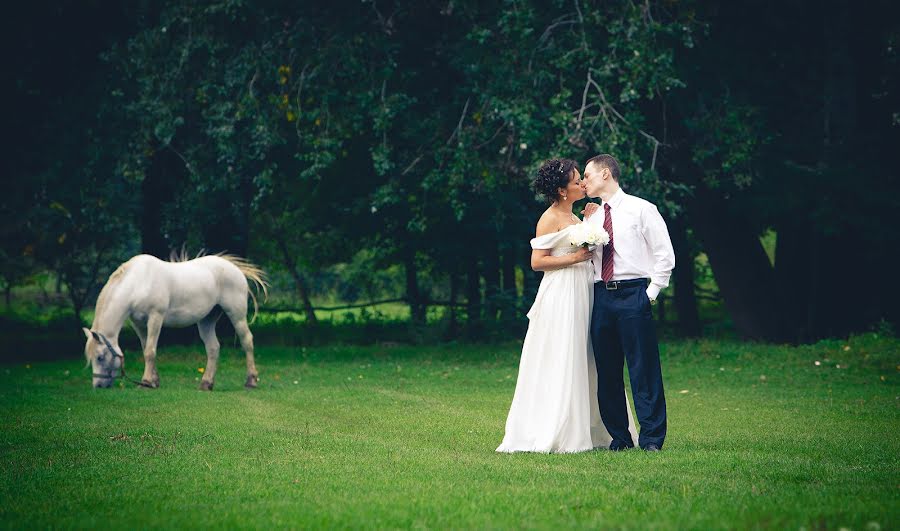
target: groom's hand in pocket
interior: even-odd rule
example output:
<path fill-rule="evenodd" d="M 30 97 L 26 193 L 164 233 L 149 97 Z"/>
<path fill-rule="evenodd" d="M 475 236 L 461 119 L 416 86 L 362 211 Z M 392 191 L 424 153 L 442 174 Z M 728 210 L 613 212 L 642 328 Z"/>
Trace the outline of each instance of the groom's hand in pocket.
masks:
<path fill-rule="evenodd" d="M 599 209 L 599 205 L 592 202 L 588 202 L 582 212 L 586 221 L 590 217 Z"/>

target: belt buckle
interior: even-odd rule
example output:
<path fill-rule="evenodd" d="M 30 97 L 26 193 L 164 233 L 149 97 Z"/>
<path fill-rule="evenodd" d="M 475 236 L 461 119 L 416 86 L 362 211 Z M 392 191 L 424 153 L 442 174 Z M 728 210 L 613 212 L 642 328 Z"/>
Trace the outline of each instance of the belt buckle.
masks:
<path fill-rule="evenodd" d="M 619 288 L 619 282 L 617 281 L 610 281 L 605 284 L 606 290 L 611 291 L 620 289 Z"/>

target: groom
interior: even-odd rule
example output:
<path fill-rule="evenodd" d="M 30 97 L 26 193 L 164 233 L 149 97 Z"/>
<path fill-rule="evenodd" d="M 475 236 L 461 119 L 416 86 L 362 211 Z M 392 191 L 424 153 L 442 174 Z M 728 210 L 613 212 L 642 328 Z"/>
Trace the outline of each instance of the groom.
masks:
<path fill-rule="evenodd" d="M 667 427 L 665 402 L 657 337 L 650 307 L 662 289 L 667 287 L 675 262 L 673 249 L 666 225 L 655 205 L 643 199 L 626 194 L 619 186 L 620 170 L 618 162 L 612 156 L 603 154 L 590 159 L 585 167 L 583 184 L 588 196 L 602 198 L 602 208 L 590 202 L 585 210 L 585 220 L 603 227 L 611 237 L 607 246 L 598 246 L 594 253 L 594 298 L 590 333 L 598 374 L 598 400 L 601 417 L 612 439 L 610 450 L 618 451 L 634 447 L 628 428 L 628 417 L 623 377 L 624 360 L 627 360 L 635 407 L 640 427 L 639 446 L 646 451 L 659 451 L 663 445 Z"/>

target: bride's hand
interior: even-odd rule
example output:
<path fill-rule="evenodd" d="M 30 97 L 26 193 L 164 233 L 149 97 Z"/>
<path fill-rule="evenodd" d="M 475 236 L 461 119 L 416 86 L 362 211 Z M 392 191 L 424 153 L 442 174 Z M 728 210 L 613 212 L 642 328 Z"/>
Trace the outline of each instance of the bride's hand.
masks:
<path fill-rule="evenodd" d="M 573 263 L 578 263 L 583 262 L 589 260 L 593 257 L 593 252 L 584 247 L 578 247 L 580 248 L 571 255 L 575 261 Z"/>
<path fill-rule="evenodd" d="M 582 212 L 584 215 L 584 219 L 586 220 L 592 216 L 600 207 L 595 203 L 590 202 L 585 205 L 584 211 L 583 209 Z"/>

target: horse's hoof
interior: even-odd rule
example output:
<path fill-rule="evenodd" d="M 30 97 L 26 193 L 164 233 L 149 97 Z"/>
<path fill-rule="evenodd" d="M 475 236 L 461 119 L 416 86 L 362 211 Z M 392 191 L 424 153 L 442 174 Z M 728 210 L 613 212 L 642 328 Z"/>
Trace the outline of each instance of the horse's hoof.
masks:
<path fill-rule="evenodd" d="M 214 383 L 203 380 L 205 381 L 201 381 L 201 383 L 199 389 L 205 391 L 212 391 Z"/>
<path fill-rule="evenodd" d="M 152 381 L 144 379 L 141 379 L 141 384 L 145 387 L 154 389 L 159 388 L 159 380 L 157 379 Z"/>
<path fill-rule="evenodd" d="M 256 388 L 258 384 L 258 377 L 255 375 L 248 375 L 245 384 L 245 388 L 252 389 L 252 388 Z"/>

